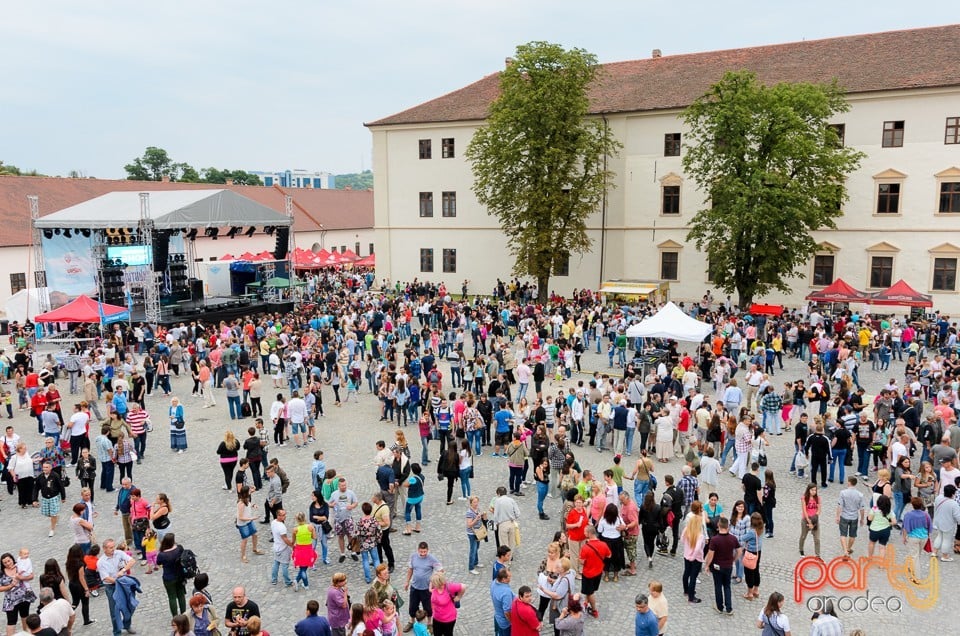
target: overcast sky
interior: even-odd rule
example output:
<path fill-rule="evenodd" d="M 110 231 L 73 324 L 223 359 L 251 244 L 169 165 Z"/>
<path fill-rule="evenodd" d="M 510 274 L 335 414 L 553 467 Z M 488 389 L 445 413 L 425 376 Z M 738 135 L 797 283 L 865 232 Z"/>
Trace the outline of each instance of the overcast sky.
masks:
<path fill-rule="evenodd" d="M 604 62 L 648 57 L 655 47 L 667 55 L 952 23 L 960 18 L 956 0 L 904 2 L 739 0 L 682 2 L 529 0 L 394 0 L 329 2 L 301 0 L 282 2 L 171 0 L 160 2 L 45 0 L 41 2 L 5 2 L 0 17 L 0 161 L 50 174 L 65 174 L 71 170 L 102 178 L 124 178 L 123 166 L 150 145 L 166 148 L 174 160 L 195 166 L 255 170 L 298 168 L 348 173 L 371 167 L 370 133 L 361 125 L 454 90 L 499 69 L 518 44 L 540 39 L 589 50 Z"/>

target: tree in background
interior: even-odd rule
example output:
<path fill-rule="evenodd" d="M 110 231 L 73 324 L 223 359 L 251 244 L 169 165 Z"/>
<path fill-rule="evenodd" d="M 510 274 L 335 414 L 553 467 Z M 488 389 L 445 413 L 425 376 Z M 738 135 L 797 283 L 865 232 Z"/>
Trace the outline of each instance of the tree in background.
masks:
<path fill-rule="evenodd" d="M 838 85 L 780 84 L 770 87 L 760 84 L 753 72 L 730 72 L 685 110 L 683 118 L 689 131 L 682 161 L 685 172 L 694 178 L 712 206 L 696 212 L 686 238 L 707 254 L 714 283 L 728 294 L 736 290 L 741 309 L 773 289 L 790 292 L 789 278 L 798 276 L 818 247 L 811 232 L 836 228 L 835 220 L 842 215 L 841 206 L 848 197 L 844 184 L 847 175 L 858 167 L 863 154 L 846 147 L 830 121 L 836 115 L 850 109 Z"/>
<path fill-rule="evenodd" d="M 228 179 L 232 180 L 232 183 L 236 185 L 248 185 L 259 186 L 263 184 L 259 176 L 242 170 L 235 170 L 211 168 L 207 168 L 203 170 L 203 175 L 200 181 L 204 183 L 219 184 L 225 184 Z"/>
<path fill-rule="evenodd" d="M 38 172 L 36 169 L 28 171 L 24 171 L 12 164 L 6 164 L 0 159 L 0 176 L 47 176 Z"/>
<path fill-rule="evenodd" d="M 473 192 L 500 224 L 509 241 L 509 249 L 514 258 L 513 274 L 536 278 L 540 302 L 546 302 L 551 274 L 567 267 L 570 255 L 588 252 L 592 242 L 586 230 L 586 219 L 599 208 L 613 175 L 606 167 L 606 158 L 617 153 L 621 145 L 601 120 L 587 118 L 589 103 L 586 90 L 599 70 L 595 56 L 581 49 L 566 50 L 557 44 L 533 42 L 518 47 L 515 58 L 500 75 L 500 96 L 492 103 L 487 124 L 475 133 L 466 151 L 474 172 Z"/>
<path fill-rule="evenodd" d="M 204 183 L 225 184 L 227 179 L 231 179 L 235 185 L 263 185 L 259 177 L 242 170 L 234 170 L 210 168 L 204 169 L 202 175 L 189 164 L 181 162 L 173 162 L 166 151 L 161 148 L 151 146 L 146 148 L 143 156 L 135 159 L 124 167 L 128 180 L 161 181 L 166 175 L 172 181 L 192 183 Z"/>
<path fill-rule="evenodd" d="M 345 189 L 348 187 L 353 190 L 367 190 L 373 188 L 373 174 L 371 170 L 366 170 L 359 173 L 355 173 L 339 174 L 334 176 L 334 185 L 335 189 Z"/>

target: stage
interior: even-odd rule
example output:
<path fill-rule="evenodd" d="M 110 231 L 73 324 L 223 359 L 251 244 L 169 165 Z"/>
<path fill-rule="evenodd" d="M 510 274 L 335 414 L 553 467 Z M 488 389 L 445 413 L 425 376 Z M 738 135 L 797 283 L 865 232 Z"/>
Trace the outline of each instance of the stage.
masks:
<path fill-rule="evenodd" d="M 159 325 L 169 326 L 201 321 L 205 324 L 218 324 L 221 320 L 228 321 L 245 316 L 266 313 L 284 313 L 294 310 L 294 301 L 268 302 L 249 296 L 245 297 L 213 297 L 198 301 L 183 301 L 173 304 L 161 306 Z M 131 323 L 147 322 L 143 306 L 134 306 L 131 316 Z"/>

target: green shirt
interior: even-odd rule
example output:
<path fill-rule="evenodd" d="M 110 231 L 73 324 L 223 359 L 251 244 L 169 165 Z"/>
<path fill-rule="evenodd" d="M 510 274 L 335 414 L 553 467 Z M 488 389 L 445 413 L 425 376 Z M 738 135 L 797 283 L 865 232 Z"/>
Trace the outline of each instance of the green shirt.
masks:
<path fill-rule="evenodd" d="M 624 469 L 620 466 L 616 464 L 609 469 L 613 472 L 613 479 L 617 486 L 622 488 L 623 484 L 622 482 L 625 473 Z"/>

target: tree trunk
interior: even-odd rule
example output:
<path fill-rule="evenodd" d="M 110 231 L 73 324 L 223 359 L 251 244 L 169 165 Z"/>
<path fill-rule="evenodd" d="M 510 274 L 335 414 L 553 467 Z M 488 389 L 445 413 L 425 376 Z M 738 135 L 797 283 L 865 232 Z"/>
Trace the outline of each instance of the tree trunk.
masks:
<path fill-rule="evenodd" d="M 542 305 L 547 303 L 548 299 L 548 291 L 550 276 L 548 275 L 542 275 L 537 277 L 538 293 L 537 298 L 537 302 Z"/>
<path fill-rule="evenodd" d="M 753 303 L 753 297 L 754 293 L 752 289 L 737 287 L 738 297 L 738 305 L 741 311 L 742 312 L 746 312 Z"/>

